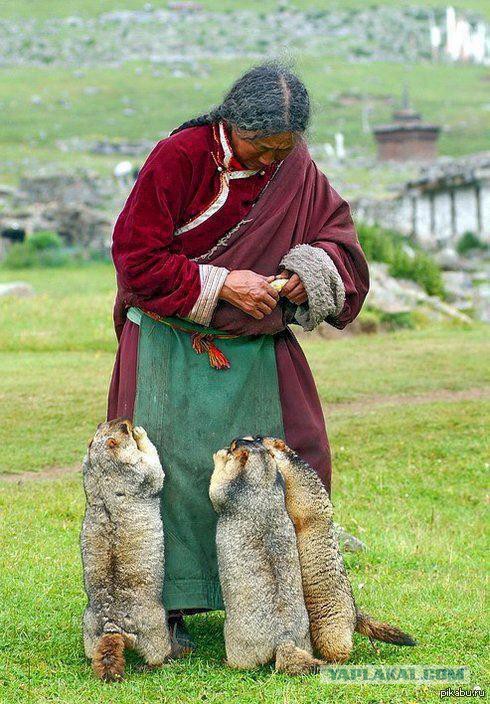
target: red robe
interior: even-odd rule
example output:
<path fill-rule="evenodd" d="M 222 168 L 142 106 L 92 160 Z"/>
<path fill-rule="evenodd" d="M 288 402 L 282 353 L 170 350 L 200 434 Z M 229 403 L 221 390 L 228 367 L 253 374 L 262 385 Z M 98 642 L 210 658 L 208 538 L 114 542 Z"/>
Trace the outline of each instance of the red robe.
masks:
<path fill-rule="evenodd" d="M 201 283 L 198 264 L 190 260 L 209 250 L 219 237 L 243 219 L 273 174 L 276 166 L 266 167 L 254 175 L 231 179 L 228 197 L 222 207 L 196 227 L 177 236 L 173 233 L 187 223 L 192 222 L 207 210 L 220 190 L 220 168 L 224 165 L 225 153 L 217 126 L 204 126 L 184 130 L 158 143 L 148 157 L 116 222 L 113 234 L 112 254 L 118 277 L 119 286 L 129 292 L 124 303 L 144 304 L 145 309 L 162 316 L 175 315 L 184 317 L 189 314 L 201 291 Z M 230 160 L 230 171 L 250 173 L 232 156 Z M 232 149 L 226 133 L 225 147 Z"/>
<path fill-rule="evenodd" d="M 286 442 L 310 463 L 330 490 L 330 454 L 322 410 L 312 375 L 300 346 L 284 321 L 281 305 L 259 322 L 218 299 L 219 290 L 229 268 L 248 268 L 263 274 L 275 273 L 280 259 L 294 243 L 306 242 L 325 251 L 334 264 L 345 291 L 345 303 L 335 317 L 327 321 L 341 329 L 358 315 L 368 289 L 368 273 L 364 256 L 357 240 L 348 204 L 331 186 L 304 151 L 295 159 L 290 156 L 278 167 L 269 167 L 262 172 L 241 174 L 241 165 L 233 161 L 229 139 L 223 128 L 214 125 L 187 129 L 159 142 L 146 161 L 114 229 L 113 256 L 118 278 L 118 293 L 114 314 L 116 329 L 120 343 L 109 396 L 109 417 L 132 416 L 135 398 L 138 327 L 125 319 L 125 310 L 132 305 L 162 316 L 179 316 L 232 333 L 245 334 L 274 334 L 280 394 Z M 241 236 L 255 216 L 256 235 Z M 284 237 L 271 237 L 272 230 L 277 224 Z M 289 192 L 296 194 L 288 206 Z"/>

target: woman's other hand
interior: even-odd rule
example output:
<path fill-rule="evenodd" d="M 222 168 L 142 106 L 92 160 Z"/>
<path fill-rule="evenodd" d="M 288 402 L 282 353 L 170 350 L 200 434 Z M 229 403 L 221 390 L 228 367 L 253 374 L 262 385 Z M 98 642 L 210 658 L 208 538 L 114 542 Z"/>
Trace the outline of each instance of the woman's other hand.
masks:
<path fill-rule="evenodd" d="M 293 303 L 297 305 L 301 305 L 307 301 L 307 293 L 298 275 L 285 269 L 276 278 L 284 278 L 288 279 L 288 283 L 280 290 L 280 296 L 285 297 Z"/>
<path fill-rule="evenodd" d="M 236 270 L 229 273 L 221 290 L 219 297 L 257 319 L 261 319 L 275 308 L 279 299 L 278 293 L 270 286 L 270 282 L 276 277 L 272 276 L 264 276 L 249 270 Z"/>

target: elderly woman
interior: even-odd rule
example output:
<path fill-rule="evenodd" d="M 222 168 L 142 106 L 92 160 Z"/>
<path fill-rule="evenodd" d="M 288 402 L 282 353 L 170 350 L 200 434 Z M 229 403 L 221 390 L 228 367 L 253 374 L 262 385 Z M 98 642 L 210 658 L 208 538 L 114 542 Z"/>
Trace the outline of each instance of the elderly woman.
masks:
<path fill-rule="evenodd" d="M 310 331 L 324 321 L 340 329 L 357 316 L 368 289 L 368 271 L 346 200 L 342 199 L 310 157 L 304 139 L 310 116 L 310 101 L 304 84 L 292 73 L 281 65 L 267 64 L 248 70 L 233 86 L 220 105 L 207 114 L 185 123 L 156 145 L 148 157 L 114 226 L 112 253 L 119 284 L 114 316 L 119 345 L 109 396 L 109 419 L 124 415 L 145 428 L 158 449 L 166 474 L 161 506 L 167 547 L 164 601 L 180 642 L 189 645 L 181 614 L 223 608 L 215 550 L 215 516 L 208 497 L 213 453 L 236 437 L 256 434 L 280 436 L 312 465 L 330 491 L 330 453 L 320 401 L 306 359 L 288 324 L 297 324 Z M 279 293 L 273 281 L 278 276 L 288 280 Z"/>

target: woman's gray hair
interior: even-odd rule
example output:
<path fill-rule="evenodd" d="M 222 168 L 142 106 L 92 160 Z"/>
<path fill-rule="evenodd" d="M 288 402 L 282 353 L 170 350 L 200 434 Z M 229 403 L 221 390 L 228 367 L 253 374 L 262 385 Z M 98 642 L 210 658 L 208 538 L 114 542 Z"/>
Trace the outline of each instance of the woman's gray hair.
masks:
<path fill-rule="evenodd" d="M 310 102 L 307 89 L 298 77 L 284 65 L 274 62 L 267 62 L 249 70 L 236 81 L 220 105 L 214 108 L 208 113 L 183 123 L 170 134 L 174 134 L 186 128 L 215 123 L 222 119 L 229 124 L 243 130 L 258 132 L 262 136 L 268 136 L 285 132 L 294 132 L 305 133 L 310 119 Z"/>

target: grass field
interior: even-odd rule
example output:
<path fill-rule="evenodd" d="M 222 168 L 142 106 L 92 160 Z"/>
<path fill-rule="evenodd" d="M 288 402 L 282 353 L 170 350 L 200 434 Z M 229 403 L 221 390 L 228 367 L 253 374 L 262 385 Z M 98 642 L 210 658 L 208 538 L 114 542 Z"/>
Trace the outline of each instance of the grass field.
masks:
<path fill-rule="evenodd" d="M 80 449 L 105 412 L 105 398 L 112 367 L 115 345 L 111 316 L 114 293 L 114 277 L 111 265 L 99 264 L 76 269 L 0 272 L 0 281 L 26 280 L 38 291 L 36 297 L 20 299 L 10 298 L 0 299 L 0 315 L 3 321 L 0 331 L 0 352 L 3 370 L 0 401 L 12 410 L 4 423 L 5 434 L 0 472 L 34 471 L 48 467 L 70 464 L 79 458 Z M 485 363 L 488 346 L 488 333 L 485 326 L 476 325 L 471 328 L 440 328 L 327 342 L 320 338 L 310 338 L 305 342 L 309 358 L 315 373 L 321 398 L 326 405 L 366 401 L 366 413 L 370 412 L 368 401 L 376 396 L 377 404 L 394 396 L 412 396 L 443 391 L 458 392 L 490 384 L 490 365 Z M 27 417 L 33 421 L 27 428 L 23 420 Z"/>
<path fill-rule="evenodd" d="M 376 653 L 366 639 L 357 638 L 351 663 L 469 665 L 472 685 L 487 686 L 488 643 L 484 599 L 488 551 L 484 540 L 489 511 L 484 499 L 490 458 L 484 432 L 489 409 L 490 378 L 487 329 L 477 325 L 470 327 L 445 327 L 334 341 L 309 338 L 304 344 L 324 403 L 334 456 L 334 498 L 337 520 L 367 543 L 369 551 L 346 556 L 358 603 L 369 612 L 396 622 L 417 637 L 419 647 L 408 650 L 382 645 Z M 0 702 L 48 704 L 212 703 L 319 704 L 327 701 L 411 704 L 439 700 L 439 687 L 322 685 L 316 676 L 291 679 L 264 668 L 254 672 L 234 672 L 223 667 L 222 614 L 193 617 L 188 623 L 199 647 L 194 655 L 152 673 L 137 672 L 138 658 L 130 656 L 127 681 L 117 686 L 101 686 L 93 678 L 83 654 L 80 621 L 85 599 L 82 587 L 78 540 L 84 504 L 80 473 L 53 480 L 0 481 Z M 0 281 L 16 278 L 32 282 L 39 295 L 32 299 L 0 301 L 0 405 L 5 410 L 0 435 L 2 472 L 35 471 L 78 463 L 96 423 L 102 419 L 115 346 L 109 317 L 114 284 L 111 267 L 100 265 L 77 270 L 17 272 L 12 276 L 0 271 Z"/>
<path fill-rule="evenodd" d="M 31 0 L 21 0 L 17 2 L 10 0 L 1 0 L 0 7 L 3 17 L 15 19 L 22 18 L 33 18 L 46 19 L 52 17 L 64 17 L 74 15 L 85 17 L 92 17 L 101 13 L 124 9 L 138 10 L 143 8 L 145 0 L 50 0 L 42 3 Z M 363 4 L 364 0 L 290 0 L 288 5 L 302 9 L 321 9 L 350 8 L 359 9 Z M 486 0 L 459 0 L 453 5 L 459 10 L 471 11 L 490 18 L 490 12 Z M 203 8 L 219 12 L 226 12 L 237 8 L 237 0 L 200 0 L 199 3 Z M 262 12 L 273 10 L 280 4 L 277 0 L 249 0 L 246 4 L 247 9 L 256 10 Z M 430 0 L 428 5 L 433 8 L 445 9 L 447 5 L 446 0 Z M 418 3 L 413 0 L 398 0 L 397 5 L 412 7 Z M 390 0 L 372 0 L 369 5 L 379 7 L 390 3 Z M 155 0 L 152 4 L 155 8 L 160 7 L 165 8 L 169 3 L 165 0 Z"/>

